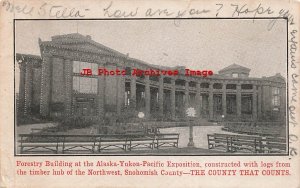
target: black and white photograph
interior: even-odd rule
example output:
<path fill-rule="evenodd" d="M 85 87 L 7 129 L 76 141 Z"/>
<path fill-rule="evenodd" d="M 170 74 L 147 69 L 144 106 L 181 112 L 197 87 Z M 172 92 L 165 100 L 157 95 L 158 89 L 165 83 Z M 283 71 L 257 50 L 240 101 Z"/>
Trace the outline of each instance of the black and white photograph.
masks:
<path fill-rule="evenodd" d="M 78 155 L 173 156 L 178 155 L 182 156 L 265 155 L 288 155 L 288 142 L 287 105 L 288 87 L 287 52 L 288 42 L 287 19 L 278 18 L 273 26 L 269 27 L 271 19 L 264 18 L 222 19 L 191 19 L 182 19 L 64 20 L 15 20 L 14 26 L 15 70 L 14 74 L 15 84 L 15 155 L 67 155 Z"/>

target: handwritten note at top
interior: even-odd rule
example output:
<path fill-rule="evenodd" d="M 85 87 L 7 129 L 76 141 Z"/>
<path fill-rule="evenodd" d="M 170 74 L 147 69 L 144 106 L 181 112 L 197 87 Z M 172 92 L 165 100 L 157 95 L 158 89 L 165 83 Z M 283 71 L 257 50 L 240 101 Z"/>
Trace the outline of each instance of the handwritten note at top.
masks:
<path fill-rule="evenodd" d="M 128 11 L 117 9 L 116 10 L 113 6 L 113 2 L 110 2 L 110 3 L 107 7 L 103 9 L 105 18 L 106 17 L 123 18 L 133 17 L 137 16 L 139 12 L 142 12 L 141 16 L 148 17 L 169 17 L 180 18 L 186 16 L 197 16 L 205 14 L 211 12 L 211 10 L 205 9 L 199 9 L 191 8 L 182 10 L 174 11 L 171 10 L 167 8 L 158 8 L 160 9 L 150 8 L 146 9 L 146 11 L 143 11 L 138 7 L 132 9 L 134 10 Z"/>
<path fill-rule="evenodd" d="M 250 5 L 242 3 L 229 4 L 219 3 L 211 4 L 209 8 L 199 7 L 199 5 L 189 5 L 188 8 L 175 10 L 168 7 L 155 8 L 134 6 L 129 9 L 121 9 L 116 6 L 117 2 L 112 1 L 97 7 L 93 9 L 85 8 L 83 3 L 80 7 L 67 7 L 62 4 L 57 4 L 41 2 L 34 5 L 24 1 L 18 4 L 8 0 L 3 0 L 0 7 L 8 12 L 27 15 L 34 17 L 35 16 L 47 16 L 51 18 L 65 19 L 68 18 L 86 18 L 89 13 L 93 13 L 93 17 L 97 12 L 99 17 L 116 18 L 155 17 L 168 17 L 172 18 L 193 17 L 212 17 L 227 16 L 229 11 L 231 17 L 250 17 L 255 18 L 259 16 L 264 16 L 288 18 L 289 22 L 293 23 L 294 18 L 290 11 L 285 9 L 275 10 L 270 6 L 265 6 L 260 3 L 256 5 Z"/>
<path fill-rule="evenodd" d="M 50 18 L 66 19 L 67 18 L 84 18 L 87 11 L 88 13 L 89 9 L 82 9 L 82 10 L 72 7 L 66 7 L 62 5 L 52 5 L 47 3 L 43 3 L 39 6 L 35 6 L 27 4 L 24 0 L 23 4 L 15 4 L 7 0 L 6 0 L 1 3 L 1 8 L 7 11 L 7 12 L 26 15 L 33 16 L 47 16 Z"/>

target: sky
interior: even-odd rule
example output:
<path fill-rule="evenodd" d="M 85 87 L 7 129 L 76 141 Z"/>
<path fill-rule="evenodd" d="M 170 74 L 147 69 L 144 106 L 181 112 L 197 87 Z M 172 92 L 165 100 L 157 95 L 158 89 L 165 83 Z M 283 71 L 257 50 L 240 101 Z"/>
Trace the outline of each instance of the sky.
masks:
<path fill-rule="evenodd" d="M 38 38 L 47 41 L 51 40 L 51 36 L 73 33 L 78 33 L 91 36 L 93 40 L 120 52 L 125 54 L 129 53 L 129 56 L 146 62 L 152 64 L 168 66 L 185 66 L 190 69 L 197 70 L 211 70 L 216 73 L 223 68 L 234 63 L 250 68 L 250 77 L 274 76 L 277 72 L 286 77 L 287 54 L 286 27 L 286 20 L 278 20 L 272 30 L 268 31 L 267 26 L 270 20 L 234 19 L 210 19 L 168 20 L 157 20 L 94 20 L 90 21 L 84 20 L 79 21 L 71 20 L 52 20 L 16 21 L 15 30 L 15 42 L 16 53 L 40 55 L 38 43 Z"/>

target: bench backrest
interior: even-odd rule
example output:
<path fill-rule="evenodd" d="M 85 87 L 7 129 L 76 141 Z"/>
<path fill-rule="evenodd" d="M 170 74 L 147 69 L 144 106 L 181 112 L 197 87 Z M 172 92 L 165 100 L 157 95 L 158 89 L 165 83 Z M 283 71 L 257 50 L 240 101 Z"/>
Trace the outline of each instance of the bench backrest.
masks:
<path fill-rule="evenodd" d="M 40 134 L 34 133 L 36 134 L 19 134 L 20 140 L 22 143 L 26 142 L 30 143 L 30 142 L 34 143 L 43 142 L 86 142 L 107 141 L 124 141 L 135 140 L 133 141 L 142 140 L 153 140 L 158 138 L 161 139 L 179 139 L 179 134 L 153 134 L 147 135 L 138 133 L 136 134 L 109 134 L 111 135 L 104 134 L 90 135 L 76 134 L 68 135 L 62 134 L 58 135 L 44 134 Z"/>

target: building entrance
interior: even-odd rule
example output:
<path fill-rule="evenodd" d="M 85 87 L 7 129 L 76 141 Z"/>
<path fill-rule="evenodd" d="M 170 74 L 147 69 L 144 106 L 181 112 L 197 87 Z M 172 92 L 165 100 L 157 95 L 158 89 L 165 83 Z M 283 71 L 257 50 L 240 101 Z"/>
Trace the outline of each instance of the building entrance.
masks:
<path fill-rule="evenodd" d="M 76 115 L 81 116 L 88 116 L 95 115 L 95 109 L 94 107 L 95 103 L 94 98 L 76 98 L 76 107 L 75 112 L 76 110 Z"/>

